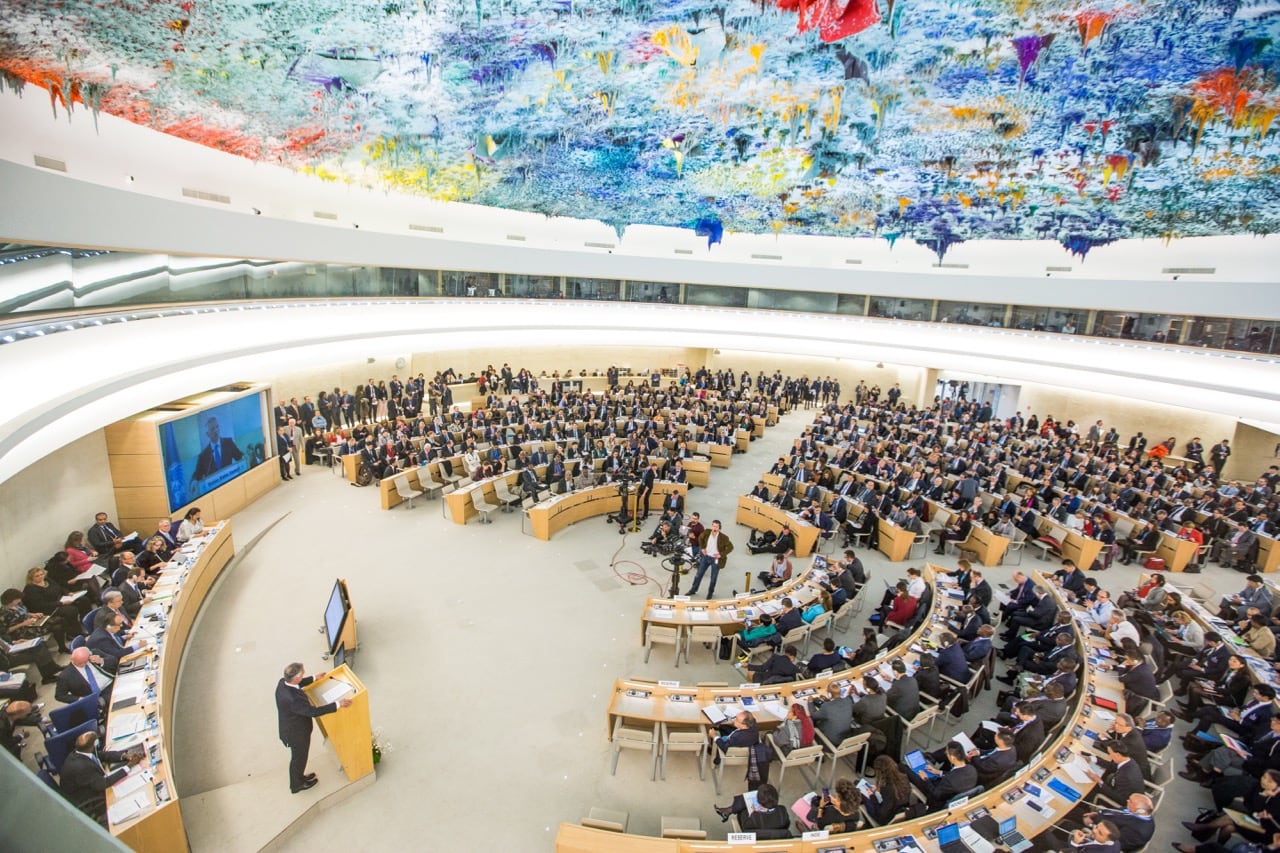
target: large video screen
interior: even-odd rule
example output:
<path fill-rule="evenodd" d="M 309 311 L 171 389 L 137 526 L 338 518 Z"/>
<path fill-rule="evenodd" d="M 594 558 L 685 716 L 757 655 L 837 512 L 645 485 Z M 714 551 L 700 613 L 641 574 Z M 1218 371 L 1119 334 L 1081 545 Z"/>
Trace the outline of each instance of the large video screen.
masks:
<path fill-rule="evenodd" d="M 259 392 L 158 425 L 170 513 L 264 462 L 268 451 L 264 430 L 264 394 Z"/>

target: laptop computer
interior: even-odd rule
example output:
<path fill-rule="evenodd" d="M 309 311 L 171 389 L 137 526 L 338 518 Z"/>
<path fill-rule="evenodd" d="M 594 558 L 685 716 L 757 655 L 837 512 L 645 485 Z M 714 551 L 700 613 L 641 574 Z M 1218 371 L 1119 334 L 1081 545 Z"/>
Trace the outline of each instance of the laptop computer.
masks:
<path fill-rule="evenodd" d="M 933 773 L 928 767 L 928 762 L 921 750 L 914 750 L 905 755 L 905 760 L 909 768 L 914 774 L 923 771 L 928 779 L 934 779 L 939 778 L 940 774 Z"/>
<path fill-rule="evenodd" d="M 942 853 L 971 853 L 971 849 L 961 838 L 960 827 L 958 823 L 952 822 L 939 827 L 937 833 L 937 841 Z"/>
<path fill-rule="evenodd" d="M 1000 821 L 998 831 L 998 839 L 1001 844 L 1008 847 L 1014 853 L 1021 853 L 1032 846 L 1028 840 L 1017 830 L 1017 819 L 1016 815 Z"/>

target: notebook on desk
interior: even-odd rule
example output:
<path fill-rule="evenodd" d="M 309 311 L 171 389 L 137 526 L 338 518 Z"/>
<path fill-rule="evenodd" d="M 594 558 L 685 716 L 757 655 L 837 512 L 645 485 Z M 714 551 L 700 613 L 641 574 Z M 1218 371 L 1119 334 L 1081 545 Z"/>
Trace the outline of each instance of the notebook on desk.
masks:
<path fill-rule="evenodd" d="M 1077 803 L 1081 798 L 1082 794 L 1059 779 L 1055 777 L 1050 779 L 1047 783 L 1048 788 L 1066 799 L 1071 803 Z"/>

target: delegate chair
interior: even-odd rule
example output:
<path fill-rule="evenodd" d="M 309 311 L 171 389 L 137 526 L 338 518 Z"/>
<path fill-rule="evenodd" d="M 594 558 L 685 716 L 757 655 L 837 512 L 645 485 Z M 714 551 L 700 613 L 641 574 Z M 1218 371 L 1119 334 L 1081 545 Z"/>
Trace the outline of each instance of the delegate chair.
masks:
<path fill-rule="evenodd" d="M 605 830 L 625 834 L 629 817 L 627 812 L 616 811 L 593 806 L 589 811 L 589 815 L 581 820 L 580 824 L 585 827 Z"/>
<path fill-rule="evenodd" d="M 669 727 L 664 721 L 660 725 L 661 739 L 659 770 L 659 778 L 665 781 L 665 769 L 667 757 L 672 752 L 692 753 L 697 755 L 700 780 L 705 778 L 706 760 L 711 746 L 703 728 L 685 729 Z"/>
<path fill-rule="evenodd" d="M 675 650 L 675 665 L 678 669 L 683 637 L 683 632 L 681 627 L 664 626 L 648 624 L 645 631 L 645 655 L 644 662 L 648 662 L 654 644 L 672 644 Z"/>
<path fill-rule="evenodd" d="M 410 486 L 407 474 L 400 474 L 395 476 L 393 481 L 397 492 L 402 501 L 407 503 L 407 508 L 412 508 L 413 504 L 415 498 L 423 496 L 424 492 L 419 490 L 415 490 Z"/>
<path fill-rule="evenodd" d="M 618 718 L 615 723 L 612 738 L 612 753 L 611 774 L 616 776 L 616 769 L 620 752 L 624 749 L 642 750 L 649 751 L 651 755 L 651 780 L 656 779 L 658 759 L 659 735 L 659 724 L 655 722 L 651 729 L 638 728 L 624 726 L 622 718 Z"/>

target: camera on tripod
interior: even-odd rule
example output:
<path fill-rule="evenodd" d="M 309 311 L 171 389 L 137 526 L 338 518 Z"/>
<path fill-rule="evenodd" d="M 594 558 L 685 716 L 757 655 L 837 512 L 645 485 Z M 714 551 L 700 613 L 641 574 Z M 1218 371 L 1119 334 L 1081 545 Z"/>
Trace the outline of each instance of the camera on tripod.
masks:
<path fill-rule="evenodd" d="M 642 551 L 649 556 L 671 556 L 676 555 L 679 551 L 680 540 L 669 538 L 664 540 L 660 540 L 656 542 L 648 541 L 643 542 L 640 546 Z"/>

